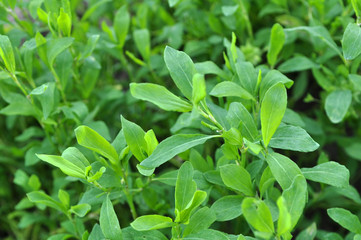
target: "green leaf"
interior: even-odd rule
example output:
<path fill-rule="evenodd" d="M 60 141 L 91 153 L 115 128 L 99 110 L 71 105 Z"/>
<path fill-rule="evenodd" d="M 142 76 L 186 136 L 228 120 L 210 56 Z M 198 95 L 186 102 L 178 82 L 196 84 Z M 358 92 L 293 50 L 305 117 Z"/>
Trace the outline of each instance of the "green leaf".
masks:
<path fill-rule="evenodd" d="M 212 206 L 211 205 L 211 210 L 215 213 L 217 221 L 228 221 L 236 218 L 242 214 L 241 203 L 242 205 L 243 198 L 242 196 L 234 195 L 229 195 L 221 198 L 214 202 Z"/>
<path fill-rule="evenodd" d="M 361 40 L 361 29 L 359 25 L 355 23 L 349 23 L 347 26 L 342 39 L 342 45 L 343 55 L 346 60 L 352 60 L 359 56 L 361 53 L 361 45 L 359 44 Z"/>
<path fill-rule="evenodd" d="M 202 144 L 211 138 L 220 137 L 219 135 L 214 135 L 192 134 L 177 134 L 179 135 L 174 135 L 164 140 L 157 146 L 152 155 L 140 163 L 142 166 L 150 168 L 155 168 L 166 162 L 171 159 L 175 156 L 195 146 Z"/>
<path fill-rule="evenodd" d="M 144 160 L 147 156 L 146 153 L 147 147 L 147 143 L 145 139 L 145 133 L 141 127 L 134 123 L 129 121 L 122 116 L 121 117 L 122 128 L 123 130 L 124 136 L 129 147 L 132 153 L 137 159 L 140 162 Z"/>
<path fill-rule="evenodd" d="M 253 196 L 254 194 L 253 188 L 250 175 L 247 170 L 240 166 L 235 164 L 228 164 L 220 167 L 220 171 L 222 180 L 226 186 L 231 188 L 232 189 L 240 192 L 246 195 L 247 196 Z"/>
<path fill-rule="evenodd" d="M 70 161 L 67 160 L 62 157 L 53 155 L 37 154 L 36 154 L 39 159 L 59 168 L 61 171 L 67 175 L 71 176 L 85 179 L 85 173 L 84 169 L 81 168 Z"/>
<path fill-rule="evenodd" d="M 162 86 L 156 84 L 148 83 L 130 83 L 130 89 L 131 93 L 135 98 L 143 100 L 148 101 L 156 105 L 162 109 L 167 111 L 188 112 L 192 110 L 192 105 L 170 92 L 169 90 Z"/>
<path fill-rule="evenodd" d="M 130 225 L 136 230 L 139 231 L 145 231 L 159 229 L 165 228 L 172 227 L 174 224 L 172 219 L 168 217 L 157 215 L 147 215 L 136 218 Z"/>
<path fill-rule="evenodd" d="M 274 66 L 277 60 L 277 57 L 280 52 L 282 49 L 285 42 L 285 34 L 281 25 L 277 23 L 275 24 L 274 24 L 271 30 L 271 34 L 269 47 L 267 55 L 267 60 L 270 65 L 270 66 Z"/>
<path fill-rule="evenodd" d="M 85 203 L 81 204 L 80 204 L 72 206 L 70 210 L 69 210 L 70 212 L 75 214 L 79 217 L 83 217 L 91 210 L 91 206 L 89 204 Z"/>
<path fill-rule="evenodd" d="M 279 197 L 277 201 L 277 205 L 279 210 L 279 216 L 277 224 L 277 235 L 280 236 L 292 230 L 291 225 L 291 216 L 289 212 L 288 211 L 285 201 L 285 200 L 282 196 L 280 197 Z"/>
<path fill-rule="evenodd" d="M 90 36 L 87 41 L 87 43 L 84 49 L 81 53 L 80 60 L 82 60 L 88 58 L 93 52 L 95 48 L 100 37 L 100 35 L 96 34 L 94 35 L 90 35 Z"/>
<path fill-rule="evenodd" d="M 33 202 L 43 204 L 49 207 L 53 208 L 66 214 L 67 210 L 63 204 L 54 200 L 54 199 L 49 196 L 43 192 L 41 191 L 32 191 L 34 192 L 27 193 L 27 196 L 31 202 Z"/>
<path fill-rule="evenodd" d="M 71 46 L 74 40 L 74 38 L 66 37 L 62 38 L 58 38 L 47 42 L 48 46 L 47 47 L 47 56 L 48 62 L 50 66 L 53 66 L 55 60 L 57 56 L 69 47 Z"/>
<path fill-rule="evenodd" d="M 78 143 L 82 146 L 94 151 L 107 158 L 113 163 L 117 163 L 118 161 L 118 155 L 116 151 L 112 145 L 99 134 L 97 132 L 90 128 L 86 126 L 79 126 L 79 127 L 75 129 L 75 133 Z"/>
<path fill-rule="evenodd" d="M 357 17 L 357 23 L 360 23 L 361 17 L 361 1 L 359 0 L 351 0 L 352 5 L 354 10 Z"/>
<path fill-rule="evenodd" d="M 193 179 L 193 168 L 191 163 L 189 162 L 184 162 L 178 172 L 175 190 L 175 203 L 176 215 L 178 219 L 177 213 L 178 211 L 178 213 L 187 208 L 188 205 L 191 201 L 197 189 L 196 183 Z"/>
<path fill-rule="evenodd" d="M 230 105 L 227 115 L 227 119 L 231 126 L 231 127 L 238 128 L 240 127 L 242 136 L 252 141 L 256 140 L 258 137 L 258 130 L 255 121 L 254 121 L 252 116 L 249 112 L 243 105 L 242 103 L 238 102 L 232 102 Z"/>
<path fill-rule="evenodd" d="M 259 184 L 260 196 L 262 197 L 268 189 L 272 186 L 275 181 L 275 179 L 269 167 L 266 167 L 261 176 L 261 178 Z"/>
<path fill-rule="evenodd" d="M 319 65 L 315 63 L 308 58 L 303 56 L 297 56 L 287 60 L 281 64 L 278 68 L 278 70 L 285 73 L 302 71 L 314 68 L 319 68 Z"/>
<path fill-rule="evenodd" d="M 118 42 L 118 46 L 121 48 L 123 48 L 129 29 L 130 21 L 130 15 L 127 9 L 127 7 L 128 6 L 124 5 L 116 12 L 114 20 L 114 29 Z"/>
<path fill-rule="evenodd" d="M 320 145 L 314 141 L 311 137 L 305 130 L 300 127 L 293 126 L 289 125 L 285 125 L 278 128 L 275 133 L 272 137 L 268 145 L 273 148 L 277 148 L 282 149 L 303 152 L 311 152 L 316 150 Z"/>
<path fill-rule="evenodd" d="M 184 238 L 182 239 L 185 240 L 230 240 L 226 234 L 222 232 L 211 229 L 207 229 L 196 233 L 191 234 Z"/>
<path fill-rule="evenodd" d="M 81 21 L 86 22 L 87 19 L 92 16 L 93 13 L 98 9 L 99 9 L 100 6 L 106 3 L 112 1 L 110 0 L 99 0 L 101 1 L 96 1 L 95 3 L 91 5 L 91 7 L 87 9 L 85 13 L 83 15 L 81 19 Z"/>
<path fill-rule="evenodd" d="M 61 8 L 60 11 L 60 13 L 57 19 L 57 23 L 60 31 L 61 31 L 63 35 L 69 37 L 71 33 L 71 31 L 72 23 L 71 18 L 68 13 L 65 12 L 63 8 Z"/>
<path fill-rule="evenodd" d="M 50 82 L 42 85 L 34 89 L 30 92 L 30 95 L 35 95 L 39 100 L 41 104 L 42 108 L 43 116 L 45 120 L 47 119 L 54 109 L 55 105 L 55 89 L 56 87 L 54 82 Z"/>
<path fill-rule="evenodd" d="M 203 207 L 193 214 L 189 221 L 189 223 L 185 228 L 183 233 L 183 237 L 185 237 L 193 233 L 197 233 L 208 228 L 216 219 L 216 217 L 213 211 L 207 207 Z"/>
<path fill-rule="evenodd" d="M 225 81 L 218 84 L 213 88 L 209 94 L 213 96 L 220 97 L 228 97 L 232 96 L 237 97 L 248 100 L 255 100 L 253 96 L 243 88 L 239 85 L 233 82 L 229 81 Z"/>
<path fill-rule="evenodd" d="M 133 32 L 133 37 L 137 48 L 141 55 L 144 60 L 149 61 L 150 55 L 150 35 L 148 29 L 141 29 Z"/>
<path fill-rule="evenodd" d="M 351 103 L 352 99 L 352 94 L 350 90 L 335 90 L 328 95 L 325 102 L 325 107 L 326 113 L 332 123 L 338 123 L 342 121 L 346 114 Z"/>
<path fill-rule="evenodd" d="M 331 218 L 333 220 L 349 231 L 357 234 L 361 234 L 361 224 L 359 218 L 355 215 L 353 214 L 349 211 L 345 209 L 339 208 L 331 208 L 326 210 L 328 214 Z"/>
<path fill-rule="evenodd" d="M 314 37 L 318 38 L 331 48 L 331 49 L 339 55 L 342 56 L 340 51 L 337 45 L 332 38 L 329 32 L 325 27 L 321 26 L 315 26 L 311 27 L 305 26 L 302 26 L 298 27 L 285 29 L 285 32 L 300 31 L 305 31 L 307 32 Z"/>
<path fill-rule="evenodd" d="M 237 4 L 233 6 L 222 6 L 222 13 L 226 16 L 230 16 L 234 14 L 239 7 L 239 5 Z"/>
<path fill-rule="evenodd" d="M 187 224 L 189 223 L 189 219 L 192 214 L 196 209 L 198 207 L 205 201 L 207 197 L 207 193 L 203 191 L 199 190 L 197 190 L 194 194 L 190 204 L 188 204 L 187 208 L 181 211 L 180 212 L 176 210 L 176 220 L 175 218 L 174 222 L 179 222 Z"/>
<path fill-rule="evenodd" d="M 299 219 L 303 214 L 305 205 L 306 204 L 307 194 L 307 183 L 305 179 L 302 175 L 297 175 L 294 179 L 292 183 L 288 188 L 283 190 L 282 197 L 284 198 L 287 205 L 288 212 L 290 213 L 291 217 L 291 229 L 293 229 L 296 225 Z"/>
<path fill-rule="evenodd" d="M 197 104 L 206 97 L 206 85 L 204 77 L 204 75 L 196 73 L 193 77 L 192 81 L 193 85 L 192 98 L 192 102 L 195 104 Z"/>
<path fill-rule="evenodd" d="M 258 200 L 254 198 L 253 198 L 248 197 L 243 200 L 242 205 L 242 211 L 244 216 L 248 223 L 258 231 L 268 233 L 273 233 L 274 231 L 274 227 L 272 219 L 271 213 L 268 207 L 262 200 Z"/>
<path fill-rule="evenodd" d="M 282 83 L 278 83 L 270 88 L 266 93 L 262 101 L 261 106 L 261 127 L 264 144 L 267 147 L 273 135 L 276 131 L 281 122 L 287 107 L 287 93 L 285 88 Z"/>
<path fill-rule="evenodd" d="M 247 62 L 237 62 L 235 65 L 236 71 L 239 81 L 241 85 L 246 91 L 254 96 L 256 90 L 257 82 L 257 73 L 252 64 L 253 63 Z"/>
<path fill-rule="evenodd" d="M 273 175 L 282 188 L 284 190 L 288 188 L 292 185 L 294 179 L 298 174 L 302 175 L 301 171 L 297 165 L 297 164 L 287 157 L 277 153 L 273 152 L 274 153 L 270 153 L 266 156 L 266 160 L 270 168 Z"/>
<path fill-rule="evenodd" d="M 8 37 L 9 36 L 1 35 L 0 36 L 0 56 L 7 70 L 14 75 L 16 70 L 15 59 L 13 50 L 12 45 Z"/>
<path fill-rule="evenodd" d="M 185 53 L 181 51 L 176 50 L 168 46 L 164 50 L 164 60 L 172 78 L 176 85 L 184 95 L 184 96 L 190 100 L 192 99 L 192 80 L 193 76 L 196 72 L 193 62 L 189 56 Z"/>
<path fill-rule="evenodd" d="M 147 147 L 146 151 L 149 157 L 151 155 L 157 146 L 159 144 L 154 132 L 151 128 L 150 130 L 147 131 L 144 137 L 145 141 L 146 141 Z"/>
<path fill-rule="evenodd" d="M 222 136 L 228 144 L 230 144 L 236 146 L 242 146 L 243 144 L 243 138 L 239 130 L 235 128 L 232 128 L 227 131 L 224 131 L 222 135 Z"/>
<path fill-rule="evenodd" d="M 75 165 L 84 170 L 89 166 L 90 166 L 90 164 L 89 162 L 82 153 L 77 148 L 73 147 L 70 147 L 63 151 L 62 156 L 65 159 L 71 162 Z"/>
<path fill-rule="evenodd" d="M 168 0 L 168 3 L 170 7 L 174 7 L 180 0 Z"/>
<path fill-rule="evenodd" d="M 58 197 L 60 201 L 64 206 L 64 207 L 68 209 L 70 204 L 70 198 L 69 194 L 65 191 L 61 189 L 59 189 L 58 193 Z"/>
<path fill-rule="evenodd" d="M 316 236 L 317 232 L 317 227 L 315 222 L 312 223 L 312 224 L 305 229 L 300 233 L 298 235 L 296 239 L 297 240 L 314 240 Z M 323 237 L 322 239 L 324 239 Z M 333 240 L 335 240 L 334 238 Z"/>
<path fill-rule="evenodd" d="M 356 74 L 349 74 L 349 79 L 352 83 L 355 91 L 361 92 L 361 76 Z"/>
<path fill-rule="evenodd" d="M 168 240 L 168 238 L 163 235 L 160 231 L 154 230 L 148 231 L 144 231 L 140 232 L 135 230 L 131 227 L 127 227 L 127 228 L 122 229 L 123 237 L 124 240 L 141 240 L 139 239 L 146 240 Z M 100 238 L 96 239 L 93 240 L 95 240 L 102 239 Z"/>
<path fill-rule="evenodd" d="M 24 97 L 22 101 L 20 99 L 12 102 L 4 108 L 3 107 L 0 111 L 0 115 L 1 114 L 9 116 L 17 115 L 24 116 L 36 116 L 37 114 L 36 110 L 32 104 Z"/>
<path fill-rule="evenodd" d="M 203 74 L 214 74 L 219 76 L 224 79 L 228 79 L 229 78 L 227 74 L 213 62 L 211 61 L 204 61 L 206 62 L 201 62 L 195 63 L 195 68 L 198 73 Z"/>
<path fill-rule="evenodd" d="M 293 85 L 293 81 L 286 76 L 280 72 L 276 70 L 270 70 L 262 80 L 260 84 L 260 88 L 259 99 L 263 99 L 265 94 L 270 88 L 278 83 L 282 83 L 288 88 L 289 88 Z"/>
<path fill-rule="evenodd" d="M 331 161 L 329 162 L 323 163 L 316 166 L 312 168 L 301 168 L 302 172 L 306 179 L 327 184 L 338 187 L 347 187 L 349 184 L 349 180 L 350 174 L 348 169 L 344 166 L 336 162 Z"/>
<path fill-rule="evenodd" d="M 99 220 L 101 229 L 105 237 L 112 240 L 123 240 L 122 233 L 115 211 L 114 211 L 112 203 L 109 198 L 109 194 L 104 200 L 101 207 Z"/>

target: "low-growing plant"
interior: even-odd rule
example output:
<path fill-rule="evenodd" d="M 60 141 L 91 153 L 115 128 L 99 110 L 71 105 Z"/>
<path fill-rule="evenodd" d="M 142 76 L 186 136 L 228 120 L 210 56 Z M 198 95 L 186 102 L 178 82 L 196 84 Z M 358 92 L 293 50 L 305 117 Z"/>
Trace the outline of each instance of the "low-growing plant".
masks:
<path fill-rule="evenodd" d="M 0 235 L 10 239 L 189 239 L 221 240 L 264 239 L 349 239 L 361 239 L 360 207 L 361 199 L 357 187 L 360 153 L 360 69 L 361 60 L 360 29 L 361 4 L 359 0 L 266 1 L 262 0 L 232 1 L 149 0 L 145 1 L 64 1 L 45 0 L 20 1 L 0 0 L 0 114 L 5 116 L 0 122 L 1 130 L 7 133 L 0 136 L 0 171 L 5 181 L 0 186 Z M 12 189 L 11 180 L 22 189 Z"/>

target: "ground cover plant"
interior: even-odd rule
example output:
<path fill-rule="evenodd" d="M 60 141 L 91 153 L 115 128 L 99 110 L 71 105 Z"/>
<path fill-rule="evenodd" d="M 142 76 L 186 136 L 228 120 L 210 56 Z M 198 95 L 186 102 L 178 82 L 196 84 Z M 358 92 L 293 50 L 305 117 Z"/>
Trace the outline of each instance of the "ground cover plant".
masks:
<path fill-rule="evenodd" d="M 361 240 L 359 177 L 361 154 L 360 108 L 361 76 L 361 1 L 324 0 L 241 0 L 167 0 L 122 1 L 40 0 L 21 1 L 0 0 L 0 222 L 0 239 L 189 239 L 221 240 L 266 239 L 336 239 Z"/>

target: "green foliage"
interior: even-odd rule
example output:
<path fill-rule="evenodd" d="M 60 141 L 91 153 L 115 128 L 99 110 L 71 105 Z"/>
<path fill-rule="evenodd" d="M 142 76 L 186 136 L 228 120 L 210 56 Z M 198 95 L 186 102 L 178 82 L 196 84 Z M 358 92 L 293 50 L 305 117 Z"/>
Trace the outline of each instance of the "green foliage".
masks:
<path fill-rule="evenodd" d="M 195 240 L 246 240 L 361 239 L 359 183 L 361 90 L 361 50 L 360 39 L 361 5 L 359 0 L 341 1 L 336 0 L 288 1 L 284 0 L 230 1 L 151 0 L 143 1 L 124 1 L 38 0 L 24 1 L 0 0 L 0 130 L 0 234 L 5 240 L 22 239 L 72 239 L 91 240 L 104 239 Z"/>

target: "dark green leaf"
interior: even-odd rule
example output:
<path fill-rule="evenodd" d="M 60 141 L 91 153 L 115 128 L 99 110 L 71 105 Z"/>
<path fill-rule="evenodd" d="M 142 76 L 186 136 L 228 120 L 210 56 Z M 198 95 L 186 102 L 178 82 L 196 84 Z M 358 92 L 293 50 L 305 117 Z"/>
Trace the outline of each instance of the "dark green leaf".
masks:
<path fill-rule="evenodd" d="M 108 194 L 106 198 L 105 198 L 101 207 L 100 215 L 99 220 L 101 229 L 105 237 L 111 240 L 123 240 L 122 233 L 119 223 L 118 219 L 114 210 L 113 207 L 112 203 L 109 198 Z"/>

